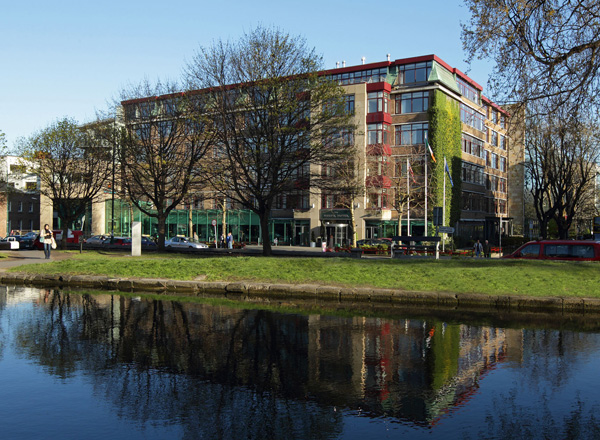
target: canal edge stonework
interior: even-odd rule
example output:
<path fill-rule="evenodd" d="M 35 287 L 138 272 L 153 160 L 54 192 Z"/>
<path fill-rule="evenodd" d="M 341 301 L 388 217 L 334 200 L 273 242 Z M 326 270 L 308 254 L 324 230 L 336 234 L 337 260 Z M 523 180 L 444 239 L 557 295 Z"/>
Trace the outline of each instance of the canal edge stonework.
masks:
<path fill-rule="evenodd" d="M 291 299 L 338 301 L 352 303 L 367 303 L 422 306 L 427 305 L 448 308 L 458 308 L 467 307 L 536 312 L 600 313 L 600 299 L 592 298 L 533 297 L 503 295 L 493 295 L 466 293 L 462 294 L 447 292 L 423 292 L 398 289 L 389 289 L 362 287 L 348 287 L 307 284 L 264 283 L 243 281 L 225 282 L 196 280 L 190 281 L 148 278 L 117 278 L 105 276 L 79 275 L 38 274 L 12 272 L 0 274 L 0 283 L 15 285 L 26 285 L 44 288 L 82 288 L 126 292 L 144 292 L 180 296 L 223 295 L 232 299 L 263 298 L 276 300 Z"/>

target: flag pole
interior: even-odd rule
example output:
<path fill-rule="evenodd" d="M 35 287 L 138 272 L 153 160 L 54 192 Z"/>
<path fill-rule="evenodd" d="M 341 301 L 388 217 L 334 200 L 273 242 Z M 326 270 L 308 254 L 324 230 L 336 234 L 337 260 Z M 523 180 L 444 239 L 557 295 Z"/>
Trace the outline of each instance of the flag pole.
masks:
<path fill-rule="evenodd" d="M 425 204 L 424 219 L 425 224 L 424 227 L 424 232 L 425 236 L 428 236 L 428 211 L 427 213 L 428 205 L 428 192 L 427 190 L 428 186 L 428 182 L 427 178 L 428 174 L 427 171 L 428 165 L 427 152 L 425 152 L 424 160 L 425 164 L 425 201 L 424 206 Z"/>
<path fill-rule="evenodd" d="M 407 236 L 411 236 L 410 229 L 410 168 L 409 159 L 407 156 L 407 166 L 406 170 L 407 178 L 407 192 L 408 196 L 407 207 Z"/>
<path fill-rule="evenodd" d="M 447 166 L 446 158 L 444 155 L 444 171 L 443 176 L 444 174 L 443 185 L 443 211 L 442 226 L 445 226 L 445 222 L 446 202 L 446 174 L 445 170 Z M 446 239 L 442 240 L 442 250 L 444 253 L 445 249 L 445 240 Z"/>

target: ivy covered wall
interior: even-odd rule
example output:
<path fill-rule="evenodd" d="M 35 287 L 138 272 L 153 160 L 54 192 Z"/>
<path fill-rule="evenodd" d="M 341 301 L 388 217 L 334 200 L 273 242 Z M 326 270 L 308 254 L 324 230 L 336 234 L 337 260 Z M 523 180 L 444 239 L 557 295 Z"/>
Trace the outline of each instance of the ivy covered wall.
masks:
<path fill-rule="evenodd" d="M 436 158 L 437 162 L 432 164 L 432 202 L 433 206 L 443 207 L 444 156 L 446 158 L 454 186 L 450 185 L 450 179 L 446 178 L 446 212 L 445 225 L 454 226 L 460 218 L 461 208 L 462 167 L 461 154 L 461 127 L 459 103 L 437 89 L 433 95 L 432 103 L 429 109 L 429 121 L 428 140 Z"/>

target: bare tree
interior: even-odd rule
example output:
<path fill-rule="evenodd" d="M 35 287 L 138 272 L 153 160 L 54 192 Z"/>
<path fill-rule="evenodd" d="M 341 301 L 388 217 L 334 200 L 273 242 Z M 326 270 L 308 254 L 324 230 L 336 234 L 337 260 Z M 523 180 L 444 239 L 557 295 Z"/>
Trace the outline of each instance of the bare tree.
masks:
<path fill-rule="evenodd" d="M 292 191 L 301 191 L 314 185 L 311 176 L 318 177 L 319 166 L 334 162 L 344 154 L 346 148 L 329 139 L 348 125 L 349 115 L 344 111 L 343 92 L 340 86 L 318 73 L 322 67 L 321 57 L 316 55 L 314 49 L 309 49 L 302 38 L 292 36 L 277 29 L 259 27 L 245 35 L 236 43 L 218 41 L 211 47 L 200 49 L 186 68 L 190 88 L 200 89 L 210 97 L 211 106 L 208 112 L 212 119 L 218 142 L 214 156 L 212 187 L 258 215 L 260 219 L 264 255 L 271 254 L 271 242 L 268 226 L 272 209 L 277 198 Z"/>
<path fill-rule="evenodd" d="M 329 163 L 321 167 L 321 177 L 318 185 L 314 185 L 322 191 L 322 196 L 333 198 L 332 203 L 334 208 L 344 208 L 350 211 L 352 230 L 352 234 L 351 243 L 352 247 L 356 247 L 357 232 L 355 211 L 358 201 L 365 196 L 365 181 L 364 152 L 361 153 L 359 148 L 354 143 L 354 137 L 351 131 L 344 131 L 338 140 L 349 147 L 349 151 L 347 155 Z"/>
<path fill-rule="evenodd" d="M 525 140 L 526 156 L 526 176 L 531 193 L 535 210 L 540 226 L 541 237 L 547 238 L 549 220 L 554 219 L 557 224 L 560 238 L 567 238 L 569 229 L 577 215 L 584 207 L 596 177 L 597 163 L 600 154 L 597 149 L 599 129 L 595 124 L 583 122 L 576 116 L 561 113 L 551 117 L 531 116 L 528 121 L 528 128 Z"/>
<path fill-rule="evenodd" d="M 98 197 L 111 173 L 111 163 L 110 150 L 93 136 L 89 129 L 78 125 L 76 121 L 66 118 L 56 122 L 25 140 L 21 147 L 21 155 L 25 163 L 32 167 L 39 176 L 41 182 L 40 193 L 53 201 L 54 209 L 62 222 L 63 235 L 62 248 L 66 248 L 68 230 L 74 222 L 83 216 L 92 203 L 98 201 Z"/>
<path fill-rule="evenodd" d="M 463 46 L 470 58 L 492 59 L 496 62 L 490 85 L 492 92 L 498 95 L 499 101 L 525 103 L 531 100 L 552 99 L 553 103 L 551 110 L 563 106 L 574 108 L 589 106 L 591 101 L 600 104 L 600 3 L 596 0 L 464 0 L 471 13 L 470 23 L 463 24 Z"/>
<path fill-rule="evenodd" d="M 124 129 L 120 138 L 119 159 L 122 176 L 122 190 L 135 206 L 146 215 L 157 218 L 158 228 L 158 248 L 164 250 L 166 220 L 170 212 L 182 202 L 192 188 L 200 187 L 206 176 L 202 161 L 212 141 L 212 130 L 207 126 L 205 118 L 203 94 L 183 94 L 177 91 L 177 85 L 164 85 L 160 83 L 153 86 L 146 82 L 139 86 L 123 92 L 123 115 Z"/>
<path fill-rule="evenodd" d="M 395 157 L 395 161 L 394 165 L 395 169 L 392 179 L 392 195 L 389 202 L 398 214 L 398 235 L 402 235 L 402 222 L 405 216 L 408 212 L 408 206 L 410 201 L 410 209 L 415 215 L 424 217 L 425 207 L 425 162 L 426 158 L 420 147 L 405 148 L 405 154 Z M 429 187 L 431 186 L 432 174 L 430 170 L 427 177 Z M 428 194 L 428 199 L 431 199 L 431 194 Z"/>

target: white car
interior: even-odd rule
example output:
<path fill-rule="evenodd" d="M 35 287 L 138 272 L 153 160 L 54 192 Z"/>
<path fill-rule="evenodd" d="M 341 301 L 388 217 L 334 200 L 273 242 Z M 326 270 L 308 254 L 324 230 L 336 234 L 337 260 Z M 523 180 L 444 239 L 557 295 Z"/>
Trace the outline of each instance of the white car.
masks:
<path fill-rule="evenodd" d="M 209 247 L 206 244 L 195 242 L 191 239 L 187 237 L 173 237 L 165 241 L 165 246 L 167 249 L 172 248 L 201 249 Z"/>

